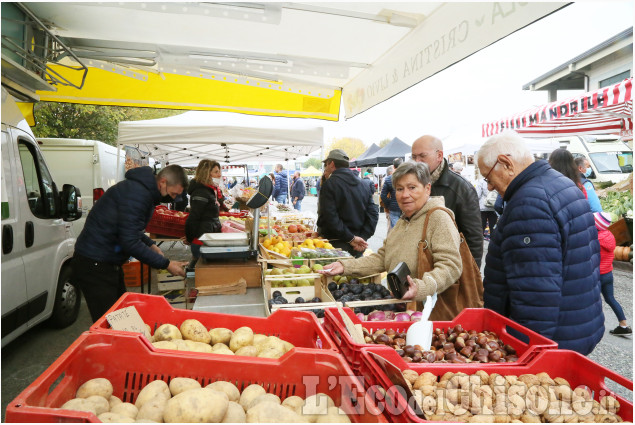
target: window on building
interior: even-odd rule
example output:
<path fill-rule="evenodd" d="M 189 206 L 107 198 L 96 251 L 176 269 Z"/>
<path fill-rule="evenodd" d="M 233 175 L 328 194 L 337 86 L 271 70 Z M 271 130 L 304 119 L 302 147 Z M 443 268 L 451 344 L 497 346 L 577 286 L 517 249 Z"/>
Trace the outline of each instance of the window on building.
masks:
<path fill-rule="evenodd" d="M 628 70 L 621 73 L 607 79 L 603 80 L 600 81 L 599 86 L 601 88 L 602 88 L 616 84 L 624 80 L 625 79 L 630 78 L 631 75 L 630 70 Z"/>

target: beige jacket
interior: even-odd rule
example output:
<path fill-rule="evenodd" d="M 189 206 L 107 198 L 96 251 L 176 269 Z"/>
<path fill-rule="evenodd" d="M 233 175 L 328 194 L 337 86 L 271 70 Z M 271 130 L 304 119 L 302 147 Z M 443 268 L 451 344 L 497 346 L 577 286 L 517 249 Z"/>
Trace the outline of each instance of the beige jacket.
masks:
<path fill-rule="evenodd" d="M 460 241 L 459 233 L 449 214 L 439 210 L 433 212 L 429 220 L 427 234 L 432 254 L 434 265 L 433 270 L 424 274 L 423 279 L 415 279 L 419 275 L 418 268 L 418 244 L 421 239 L 426 215 L 431 208 L 444 206 L 444 197 L 431 197 L 422 208 L 409 221 L 402 216 L 394 227 L 389 233 L 382 246 L 377 253 L 357 259 L 339 261 L 344 265 L 344 275 L 364 276 L 392 270 L 400 262 L 406 262 L 411 272 L 411 276 L 418 287 L 415 299 L 422 302 L 429 295 L 442 292 L 458 280 L 462 272 L 462 264 L 459 251 Z"/>

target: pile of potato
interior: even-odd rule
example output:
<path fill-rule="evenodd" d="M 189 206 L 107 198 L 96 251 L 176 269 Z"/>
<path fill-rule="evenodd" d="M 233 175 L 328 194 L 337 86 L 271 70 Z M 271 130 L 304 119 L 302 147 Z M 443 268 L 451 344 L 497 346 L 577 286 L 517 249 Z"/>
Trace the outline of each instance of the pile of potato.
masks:
<path fill-rule="evenodd" d="M 156 348 L 222 354 L 268 358 L 279 358 L 294 347 L 294 345 L 277 337 L 254 333 L 249 327 L 242 327 L 233 331 L 226 328 L 214 328 L 208 331 L 204 325 L 195 319 L 188 319 L 181 324 L 180 329 L 173 325 L 169 324 L 162 325 L 157 329 L 152 338 L 152 343 Z"/>
<path fill-rule="evenodd" d="M 572 423 L 608 423 L 623 422 L 617 413 L 621 405 L 613 396 L 603 396 L 599 402 L 593 399 L 592 394 L 588 387 L 582 386 L 573 389 L 567 380 L 559 377 L 552 379 L 547 373 L 527 374 L 518 376 L 512 375 L 489 374 L 481 370 L 471 374 L 446 372 L 437 383 L 437 376 L 429 372 L 425 372 L 420 375 L 415 371 L 407 369 L 402 373 L 415 398 L 428 420 L 479 423 L 545 423 L 549 422 Z"/>
<path fill-rule="evenodd" d="M 276 395 L 267 393 L 262 386 L 255 384 L 250 385 L 241 392 L 234 384 L 224 381 L 218 381 L 210 384 L 203 388 L 199 382 L 190 378 L 177 377 L 172 379 L 169 385 L 161 380 L 152 381 L 140 391 L 134 404 L 123 402 L 113 394 L 113 386 L 106 378 L 92 379 L 81 385 L 76 394 L 76 398 L 66 403 L 60 408 L 94 413 L 102 422 L 113 423 L 135 422 L 180 423 L 350 423 L 350 420 L 343 410 L 335 406 L 334 401 L 327 394 L 319 393 L 304 399 L 297 396 L 291 396 L 282 401 Z"/>

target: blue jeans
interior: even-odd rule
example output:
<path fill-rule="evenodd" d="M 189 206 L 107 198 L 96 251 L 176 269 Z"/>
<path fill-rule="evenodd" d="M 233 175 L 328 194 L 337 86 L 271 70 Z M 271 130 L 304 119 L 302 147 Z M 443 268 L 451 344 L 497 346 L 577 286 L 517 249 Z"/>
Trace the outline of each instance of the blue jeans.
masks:
<path fill-rule="evenodd" d="M 276 202 L 283 204 L 286 204 L 287 202 L 287 195 L 285 194 L 281 194 L 283 195 L 279 195 L 275 197 Z"/>
<path fill-rule="evenodd" d="M 389 210 L 389 212 L 391 227 L 394 227 L 399 219 L 401 215 L 401 211 L 393 211 Z"/>
<path fill-rule="evenodd" d="M 301 206 L 302 200 L 298 199 L 300 200 L 297 200 L 294 206 L 295 209 L 299 211 L 301 211 Z"/>
<path fill-rule="evenodd" d="M 611 308 L 617 317 L 618 321 L 622 321 L 626 319 L 625 315 L 621 306 L 614 297 L 613 282 L 613 276 L 612 272 L 608 272 L 608 273 L 600 275 L 601 291 L 605 301 Z"/>

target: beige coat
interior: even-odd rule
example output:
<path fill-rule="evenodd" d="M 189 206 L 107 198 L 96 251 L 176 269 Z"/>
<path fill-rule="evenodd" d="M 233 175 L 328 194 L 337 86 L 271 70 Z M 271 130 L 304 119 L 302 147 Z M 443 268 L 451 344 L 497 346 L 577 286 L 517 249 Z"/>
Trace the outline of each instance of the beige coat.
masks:
<path fill-rule="evenodd" d="M 418 268 L 418 243 L 421 239 L 426 215 L 431 208 L 445 205 L 443 197 L 431 197 L 421 209 L 408 221 L 402 216 L 390 233 L 377 253 L 357 259 L 347 260 L 341 260 L 345 275 L 364 276 L 392 270 L 400 262 L 406 262 L 411 272 L 411 276 L 418 287 L 415 299 L 422 302 L 429 295 L 442 292 L 458 280 L 462 271 L 462 264 L 459 251 L 460 241 L 459 233 L 451 218 L 446 212 L 438 210 L 433 212 L 429 220 L 427 232 L 434 264 L 433 270 L 424 274 L 423 279 L 414 279 L 419 275 Z"/>

